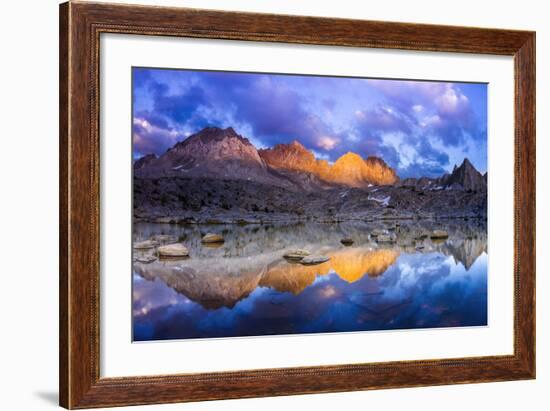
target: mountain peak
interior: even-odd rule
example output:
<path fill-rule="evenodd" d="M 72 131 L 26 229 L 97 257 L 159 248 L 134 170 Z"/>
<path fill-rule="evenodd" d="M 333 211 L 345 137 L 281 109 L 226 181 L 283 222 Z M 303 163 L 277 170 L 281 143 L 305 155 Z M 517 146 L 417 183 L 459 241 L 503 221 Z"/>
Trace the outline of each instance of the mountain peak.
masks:
<path fill-rule="evenodd" d="M 236 134 L 235 129 L 234 131 L 233 127 L 228 127 L 223 130 L 226 132 Z"/>
<path fill-rule="evenodd" d="M 475 169 L 475 168 L 468 158 L 466 157 L 465 157 L 460 167 L 463 167 Z"/>
<path fill-rule="evenodd" d="M 298 148 L 302 148 L 305 149 L 305 148 L 299 141 L 295 139 L 296 140 L 293 140 L 290 144 L 290 146 Z"/>
<path fill-rule="evenodd" d="M 259 150 L 259 154 L 265 162 L 275 168 L 302 171 L 310 171 L 316 167 L 316 159 L 312 152 L 306 149 L 301 143 L 295 140 L 288 144 L 280 143 L 269 149 L 263 149 Z"/>
<path fill-rule="evenodd" d="M 342 183 L 347 185 L 359 187 L 370 184 L 384 185 L 389 184 L 394 184 L 398 179 L 394 170 L 390 167 L 380 158 L 372 156 L 365 160 L 359 154 L 352 152 L 347 153 L 338 158 L 332 167 L 331 172 L 333 178 Z"/>
<path fill-rule="evenodd" d="M 152 173 L 173 173 L 190 176 L 194 175 L 227 177 L 235 174 L 247 172 L 253 173 L 257 170 L 264 170 L 265 166 L 256 149 L 248 140 L 237 134 L 232 127 L 222 128 L 210 126 L 206 127 L 182 141 L 177 143 L 157 159 L 152 159 L 147 165 Z"/>
<path fill-rule="evenodd" d="M 232 127 L 228 127 L 224 129 L 216 126 L 209 126 L 204 128 L 194 135 L 214 136 L 218 135 L 227 136 L 238 136 L 238 135 Z"/>
<path fill-rule="evenodd" d="M 442 177 L 444 185 L 449 186 L 456 184 L 462 186 L 465 190 L 474 191 L 483 191 L 487 189 L 487 185 L 486 180 L 482 174 L 475 168 L 468 158 L 464 158 L 462 164 L 458 167 L 455 165 L 451 174 Z"/>
<path fill-rule="evenodd" d="M 348 152 L 341 156 L 335 161 L 334 165 L 339 164 L 337 163 L 344 164 L 357 163 L 364 162 L 363 158 L 359 155 L 353 152 Z"/>

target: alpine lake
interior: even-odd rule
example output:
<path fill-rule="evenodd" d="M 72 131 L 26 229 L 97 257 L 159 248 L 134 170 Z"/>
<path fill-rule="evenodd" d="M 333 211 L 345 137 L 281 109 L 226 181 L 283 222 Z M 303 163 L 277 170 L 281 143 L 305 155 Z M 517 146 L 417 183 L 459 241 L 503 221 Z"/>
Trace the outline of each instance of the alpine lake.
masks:
<path fill-rule="evenodd" d="M 133 250 L 132 290 L 133 340 L 139 341 L 317 333 L 479 326 L 487 326 L 487 228 L 485 219 L 457 220 L 382 222 L 349 221 L 341 223 L 255 224 L 178 225 L 139 222 L 133 225 L 133 244 L 153 239 L 160 240 L 155 244 L 179 243 L 186 246 L 189 256 L 181 258 L 163 258 L 158 256 L 158 247 Z M 288 259 L 283 256 L 293 250 L 305 250 L 312 256 L 328 258 L 326 262 L 306 266 L 300 259 Z M 203 244 L 202 239 L 208 233 L 222 235 L 223 241 Z M 442 236 L 434 235 L 435 230 L 445 231 Z"/>

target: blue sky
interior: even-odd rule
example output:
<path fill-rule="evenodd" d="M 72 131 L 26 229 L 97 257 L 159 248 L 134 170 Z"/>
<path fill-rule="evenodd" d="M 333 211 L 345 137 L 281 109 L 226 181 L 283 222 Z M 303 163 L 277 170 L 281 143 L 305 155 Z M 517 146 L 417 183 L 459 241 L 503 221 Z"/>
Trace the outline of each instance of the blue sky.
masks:
<path fill-rule="evenodd" d="M 487 167 L 487 85 L 483 84 L 288 75 L 133 68 L 133 151 L 136 158 L 149 153 L 161 154 L 176 143 L 208 126 L 232 127 L 259 148 L 271 147 L 276 144 L 298 140 L 318 157 L 333 161 L 350 150 L 366 158 L 371 155 L 379 156 L 396 169 L 400 177 L 436 176 L 449 171 L 467 156 L 479 171 L 485 172 Z"/>

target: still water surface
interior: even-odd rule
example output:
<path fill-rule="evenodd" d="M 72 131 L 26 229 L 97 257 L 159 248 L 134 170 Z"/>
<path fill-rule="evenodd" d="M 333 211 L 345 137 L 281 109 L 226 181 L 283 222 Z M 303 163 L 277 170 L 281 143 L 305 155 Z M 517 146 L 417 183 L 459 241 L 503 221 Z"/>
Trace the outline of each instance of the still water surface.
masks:
<path fill-rule="evenodd" d="M 184 226 L 138 223 L 134 228 L 134 241 L 145 240 L 156 234 L 174 234 L 190 250 L 190 258 L 183 260 L 163 260 L 147 263 L 133 262 L 133 329 L 135 341 L 288 334 L 469 326 L 487 325 L 487 244 L 485 224 L 480 222 L 442 223 L 404 223 L 394 231 L 398 239 L 396 244 L 380 245 L 369 234 L 373 228 L 395 228 L 355 223 L 341 224 L 313 224 L 278 226 Z M 306 249 L 313 253 L 329 256 L 331 261 L 315 266 L 306 266 L 286 261 L 282 256 L 285 251 L 296 248 Z M 201 236 L 208 232 L 223 234 L 226 242 L 217 247 L 206 247 L 200 243 Z M 419 235 L 435 228 L 448 230 L 449 239 L 441 241 L 419 239 Z M 346 247 L 339 242 L 344 237 L 353 237 L 354 245 Z"/>

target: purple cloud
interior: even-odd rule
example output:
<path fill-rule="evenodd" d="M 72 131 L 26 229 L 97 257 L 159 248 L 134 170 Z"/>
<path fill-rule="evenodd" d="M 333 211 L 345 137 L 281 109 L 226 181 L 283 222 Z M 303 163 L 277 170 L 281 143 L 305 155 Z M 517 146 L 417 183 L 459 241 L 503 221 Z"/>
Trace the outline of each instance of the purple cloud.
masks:
<path fill-rule="evenodd" d="M 173 128 L 170 128 L 165 120 L 154 115 L 150 115 L 143 113 L 141 116 L 134 116 L 132 129 L 134 157 L 140 157 L 147 154 L 153 153 L 159 155 L 163 153 L 169 148 L 186 137 Z"/>

